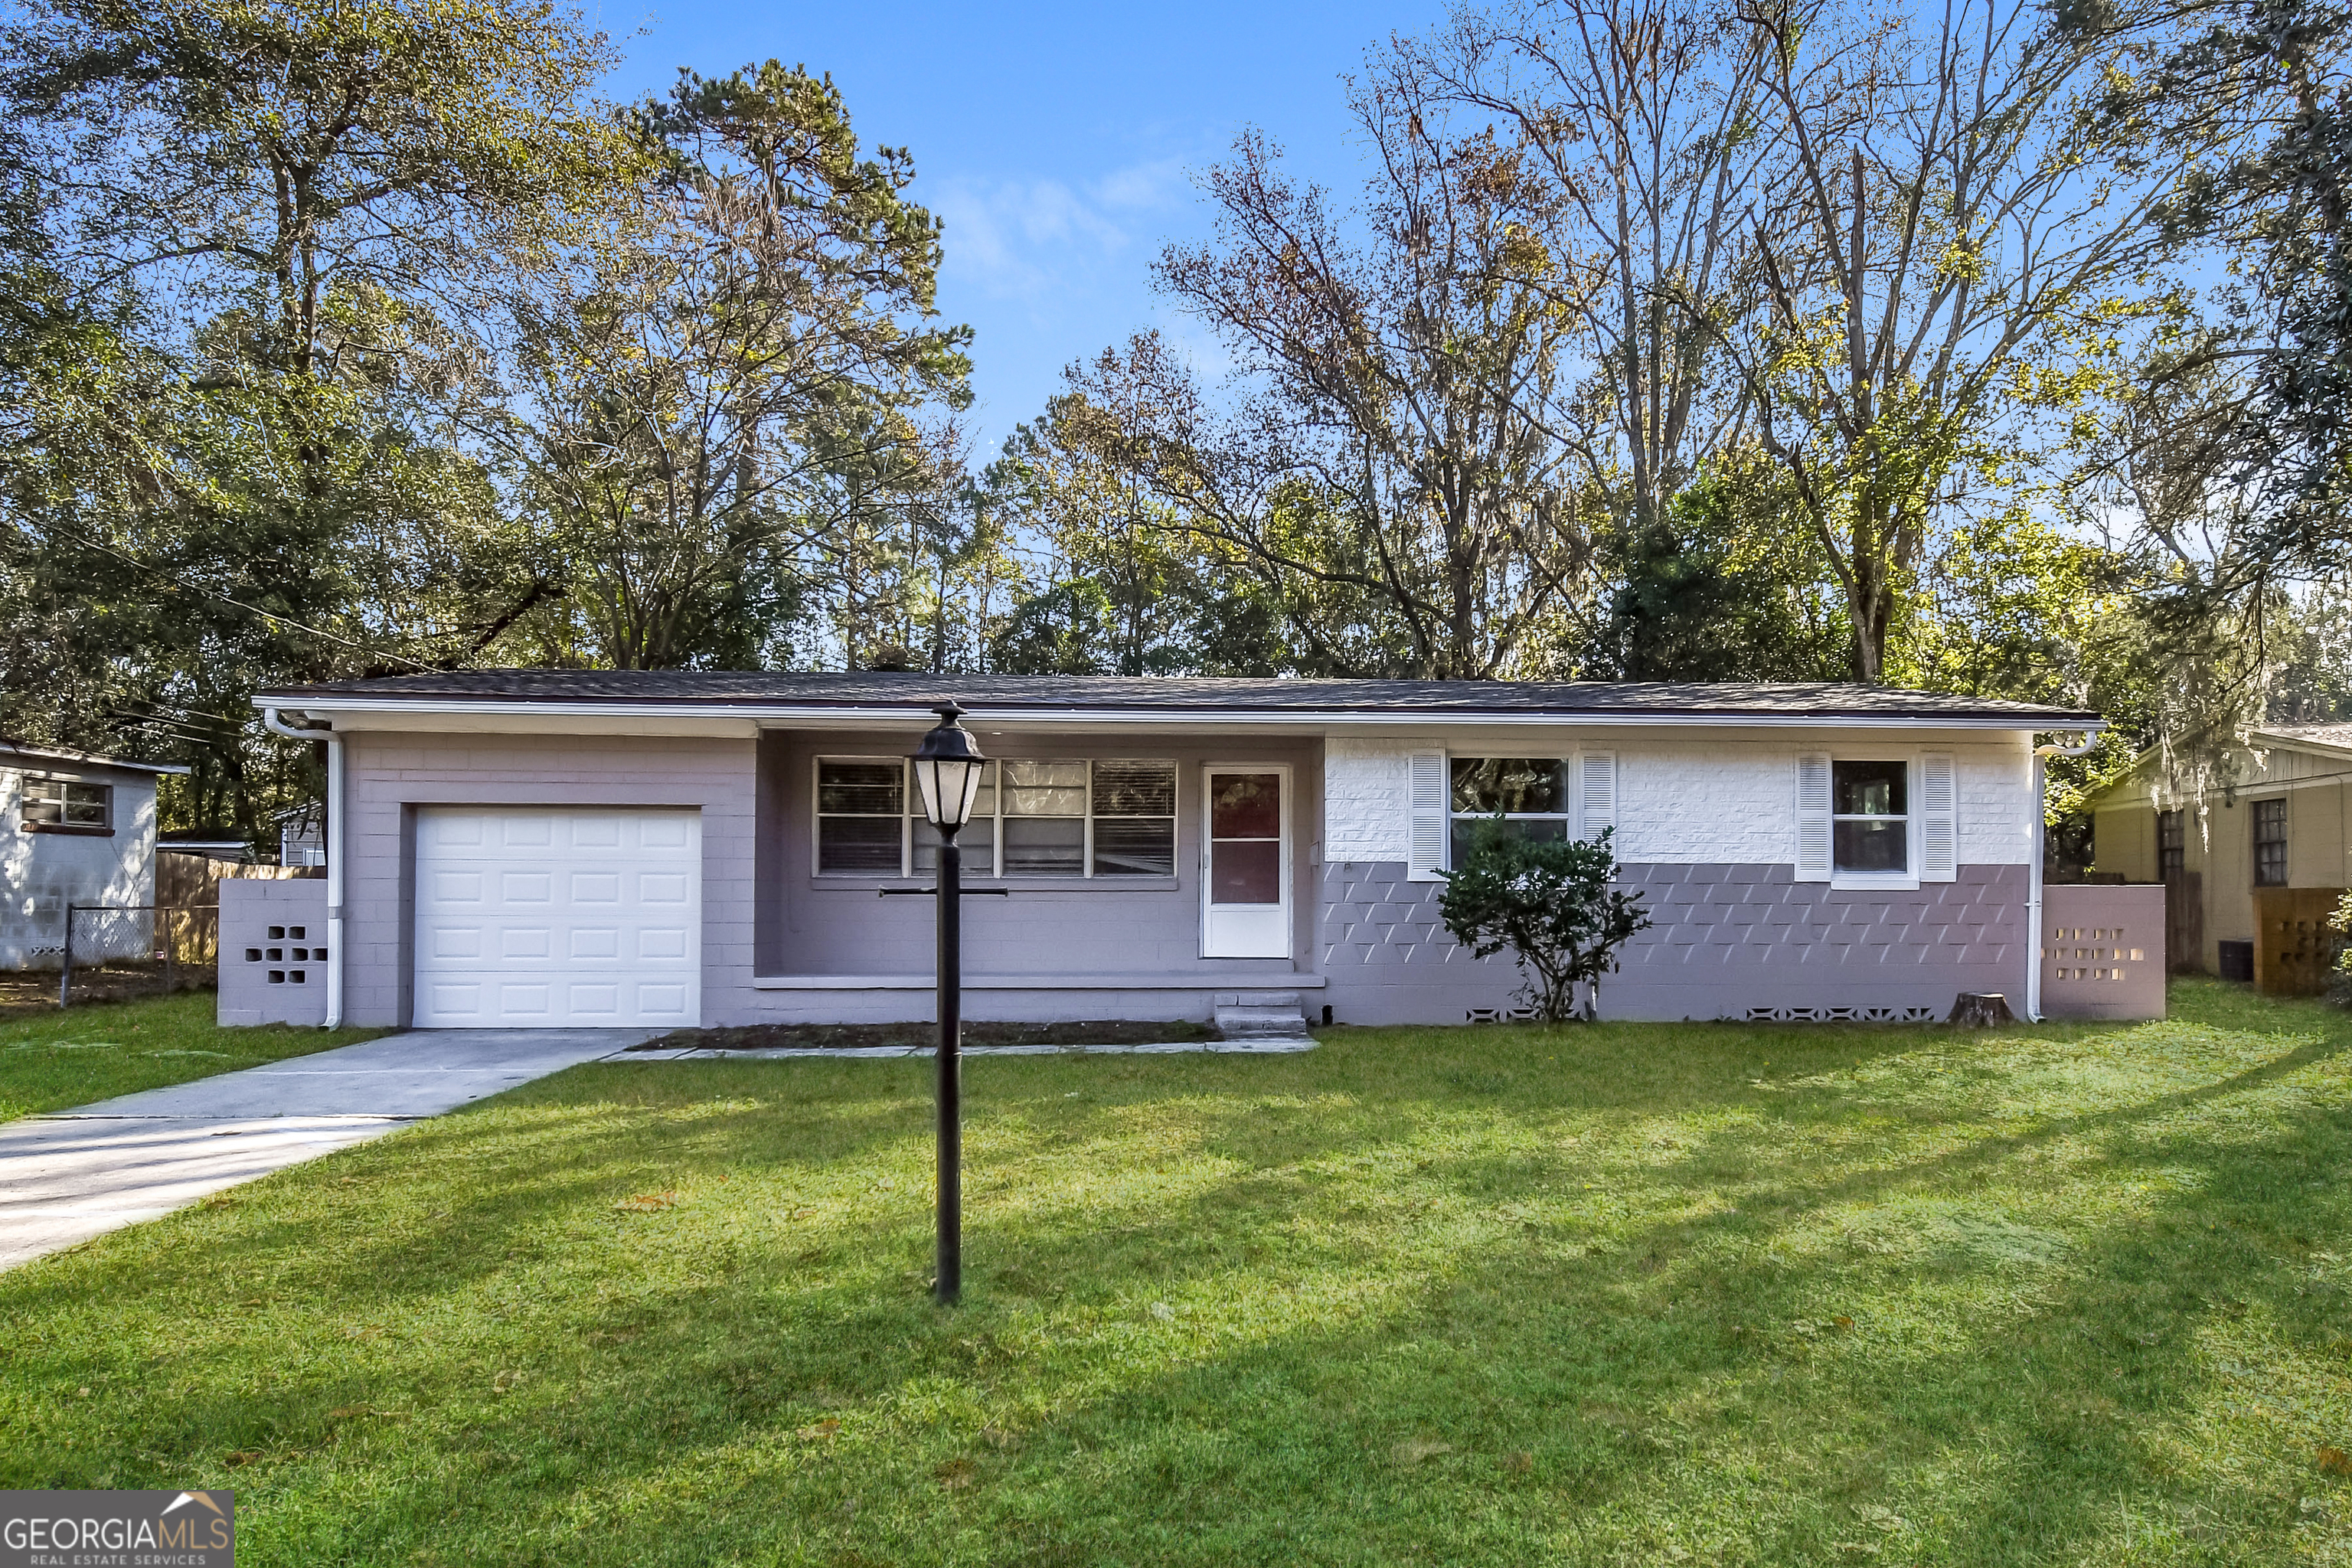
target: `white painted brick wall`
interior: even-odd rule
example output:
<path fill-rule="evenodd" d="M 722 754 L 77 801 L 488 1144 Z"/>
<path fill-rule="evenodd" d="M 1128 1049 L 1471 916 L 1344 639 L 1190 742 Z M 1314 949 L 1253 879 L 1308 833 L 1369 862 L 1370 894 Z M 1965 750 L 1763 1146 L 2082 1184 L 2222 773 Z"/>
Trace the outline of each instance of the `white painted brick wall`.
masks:
<path fill-rule="evenodd" d="M 1794 768 L 1799 751 L 1828 748 L 1836 755 L 1902 758 L 1930 749 L 1954 752 L 1958 774 L 1958 859 L 1968 865 L 2022 865 L 2030 856 L 2027 825 L 2032 816 L 2031 778 L 2023 741 L 2011 737 L 1832 742 L 1773 735 L 1750 740 L 1716 735 L 1701 739 L 1588 740 L 1591 749 L 1613 749 L 1619 757 L 1618 855 L 1624 861 L 1654 864 L 1789 864 L 1794 861 Z M 1409 757 L 1412 752 L 1447 743 L 1437 737 L 1406 740 L 1333 740 L 1327 743 L 1325 859 L 1328 862 L 1405 860 L 1410 829 Z M 1519 737 L 1516 743 L 1531 754 L 1573 752 L 1576 743 Z M 1483 746 L 1475 753 L 1456 742 L 1457 754 L 1487 754 L 1501 748 Z"/>
<path fill-rule="evenodd" d="M 1408 858 L 1410 828 L 1409 758 L 1417 742 L 1332 739 L 1326 745 L 1324 858 L 1326 862 L 1403 862 Z"/>

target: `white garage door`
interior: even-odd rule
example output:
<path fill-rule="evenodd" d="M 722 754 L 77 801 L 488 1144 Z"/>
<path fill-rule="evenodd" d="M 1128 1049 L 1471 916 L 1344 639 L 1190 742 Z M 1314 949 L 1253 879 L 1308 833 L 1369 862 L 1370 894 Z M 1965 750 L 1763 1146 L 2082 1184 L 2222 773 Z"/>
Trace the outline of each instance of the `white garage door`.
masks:
<path fill-rule="evenodd" d="M 434 807 L 417 813 L 415 1026 L 421 1027 L 694 1026 L 699 1022 L 700 819 L 691 811 Z"/>

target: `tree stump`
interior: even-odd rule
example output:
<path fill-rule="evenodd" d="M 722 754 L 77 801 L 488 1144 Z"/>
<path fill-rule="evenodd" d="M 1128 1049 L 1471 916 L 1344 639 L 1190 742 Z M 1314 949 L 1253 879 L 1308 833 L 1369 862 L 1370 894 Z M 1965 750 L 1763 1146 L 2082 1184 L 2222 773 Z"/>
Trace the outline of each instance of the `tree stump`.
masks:
<path fill-rule="evenodd" d="M 1958 1026 L 1980 1027 L 2011 1024 L 2016 1022 L 2003 994 L 1962 993 L 1958 995 L 1948 1022 Z"/>

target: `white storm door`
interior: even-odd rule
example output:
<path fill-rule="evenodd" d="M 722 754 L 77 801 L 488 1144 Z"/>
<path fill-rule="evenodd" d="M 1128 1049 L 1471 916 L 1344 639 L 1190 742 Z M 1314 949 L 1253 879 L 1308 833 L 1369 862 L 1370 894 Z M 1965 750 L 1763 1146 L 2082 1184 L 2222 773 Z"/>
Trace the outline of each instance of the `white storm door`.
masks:
<path fill-rule="evenodd" d="M 700 817 L 695 811 L 575 808 L 428 807 L 418 810 L 415 840 L 415 1027 L 693 1026 L 699 1024 Z"/>
<path fill-rule="evenodd" d="M 1204 768 L 1202 858 L 1203 916 L 1203 958 L 1287 958 L 1291 955 L 1290 779 L 1288 767 L 1269 764 Z"/>

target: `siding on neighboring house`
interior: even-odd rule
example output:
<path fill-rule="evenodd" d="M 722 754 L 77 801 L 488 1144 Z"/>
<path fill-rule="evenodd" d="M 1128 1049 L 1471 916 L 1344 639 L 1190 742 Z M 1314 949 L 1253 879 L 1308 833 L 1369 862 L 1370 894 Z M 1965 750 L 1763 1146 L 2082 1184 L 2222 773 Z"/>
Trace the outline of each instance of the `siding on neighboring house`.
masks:
<path fill-rule="evenodd" d="M 2184 868 L 2199 878 L 2203 941 L 2195 965 L 2211 973 L 2219 969 L 2219 943 L 2254 940 L 2254 805 L 2261 800 L 2286 801 L 2289 889 L 2342 889 L 2352 882 L 2352 756 L 2324 754 L 2273 742 L 2231 759 L 2239 782 L 2233 791 L 2212 790 L 2200 801 L 2185 801 Z M 2116 784 L 2094 805 L 2095 869 L 2120 873 L 2132 881 L 2158 879 L 2158 795 L 2151 779 L 2144 776 Z"/>
<path fill-rule="evenodd" d="M 57 968 L 63 950 L 67 906 L 132 906 L 152 904 L 156 819 L 154 775 L 92 763 L 58 764 L 41 769 L 45 774 L 112 785 L 112 833 L 101 836 L 24 831 L 21 815 L 24 773 L 0 766 L 0 969 Z M 74 942 L 78 961 L 145 956 L 152 949 L 152 916 L 137 912 L 84 916 L 77 921 Z"/>

